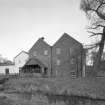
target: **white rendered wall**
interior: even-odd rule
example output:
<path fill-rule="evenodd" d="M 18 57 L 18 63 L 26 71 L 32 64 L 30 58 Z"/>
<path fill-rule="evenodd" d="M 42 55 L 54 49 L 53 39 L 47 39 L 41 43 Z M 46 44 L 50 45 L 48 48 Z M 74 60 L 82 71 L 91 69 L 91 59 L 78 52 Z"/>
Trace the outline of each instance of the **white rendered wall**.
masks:
<path fill-rule="evenodd" d="M 8 69 L 9 69 L 9 73 L 12 74 L 19 73 L 19 69 L 14 65 L 10 65 L 6 66 L 0 66 L 0 74 L 5 74 L 5 70 Z"/>
<path fill-rule="evenodd" d="M 20 67 L 24 66 L 24 65 L 27 61 L 29 57 L 30 56 L 26 53 L 23 52 L 17 56 L 14 60 L 15 66 L 19 68 Z"/>

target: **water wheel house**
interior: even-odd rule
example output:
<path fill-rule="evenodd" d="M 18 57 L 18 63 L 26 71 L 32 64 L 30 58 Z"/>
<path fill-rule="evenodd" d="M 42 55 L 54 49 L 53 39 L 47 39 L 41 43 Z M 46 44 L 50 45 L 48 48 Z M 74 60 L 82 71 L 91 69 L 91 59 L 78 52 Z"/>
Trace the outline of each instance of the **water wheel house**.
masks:
<path fill-rule="evenodd" d="M 42 62 L 35 58 L 30 58 L 25 64 L 22 68 L 22 73 L 31 73 L 44 74 L 46 75 L 47 73 L 47 68 Z"/>

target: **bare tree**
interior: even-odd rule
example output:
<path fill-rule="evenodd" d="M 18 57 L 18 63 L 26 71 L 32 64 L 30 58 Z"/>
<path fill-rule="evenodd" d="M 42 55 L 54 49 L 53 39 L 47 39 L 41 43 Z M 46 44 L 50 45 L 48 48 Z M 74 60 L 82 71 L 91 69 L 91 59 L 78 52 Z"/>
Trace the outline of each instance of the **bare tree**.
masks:
<path fill-rule="evenodd" d="M 89 31 L 87 32 L 91 33 L 91 36 L 99 36 L 100 40 L 100 41 L 94 44 L 94 47 L 98 47 L 98 51 L 96 57 L 96 61 L 95 59 L 93 70 L 94 70 L 94 74 L 96 74 L 98 71 L 100 66 L 101 58 L 103 53 L 105 40 L 105 0 L 81 0 L 80 8 L 85 12 L 87 17 L 88 17 L 89 21 L 89 29 L 88 27 Z"/>

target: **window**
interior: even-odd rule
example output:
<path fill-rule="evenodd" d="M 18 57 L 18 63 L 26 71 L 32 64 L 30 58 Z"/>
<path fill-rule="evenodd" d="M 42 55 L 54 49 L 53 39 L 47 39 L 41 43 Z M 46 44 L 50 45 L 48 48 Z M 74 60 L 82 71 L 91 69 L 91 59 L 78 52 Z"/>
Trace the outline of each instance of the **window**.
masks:
<path fill-rule="evenodd" d="M 58 62 L 56 62 L 58 66 L 59 66 L 61 62 L 58 58 L 57 61 Z"/>
<path fill-rule="evenodd" d="M 73 48 L 70 48 L 70 56 L 73 52 Z"/>
<path fill-rule="evenodd" d="M 60 48 L 56 48 L 56 54 L 59 54 L 57 55 L 61 54 L 61 49 Z"/>
<path fill-rule="evenodd" d="M 70 64 L 75 64 L 75 59 L 73 57 L 70 62 Z"/>
<path fill-rule="evenodd" d="M 44 53 L 44 55 L 48 55 L 48 50 L 45 50 Z"/>
<path fill-rule="evenodd" d="M 33 53 L 33 56 L 37 56 L 37 52 L 35 50 Z"/>

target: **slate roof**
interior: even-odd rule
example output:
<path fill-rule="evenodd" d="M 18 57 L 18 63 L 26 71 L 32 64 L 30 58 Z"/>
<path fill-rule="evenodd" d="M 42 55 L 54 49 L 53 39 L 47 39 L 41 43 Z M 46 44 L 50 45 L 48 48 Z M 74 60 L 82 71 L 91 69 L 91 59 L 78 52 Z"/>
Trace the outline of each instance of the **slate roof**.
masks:
<path fill-rule="evenodd" d="M 82 46 L 82 43 L 81 43 L 74 38 L 69 35 L 70 34 L 64 33 L 54 44 L 53 46 L 57 44 L 61 39 L 66 38 L 67 38 L 74 41 L 76 43 L 77 43 Z"/>
<path fill-rule="evenodd" d="M 40 45 L 40 42 L 44 42 L 42 43 L 50 47 L 50 46 L 46 41 L 45 42 L 43 37 L 42 37 L 38 39 L 35 43 L 29 50 L 28 52 L 30 52 L 37 44 L 38 42 Z"/>
<path fill-rule="evenodd" d="M 33 65 L 38 64 L 44 67 L 46 66 L 41 62 L 41 61 L 36 58 L 31 58 L 24 64 L 23 68 L 25 65 Z"/>

